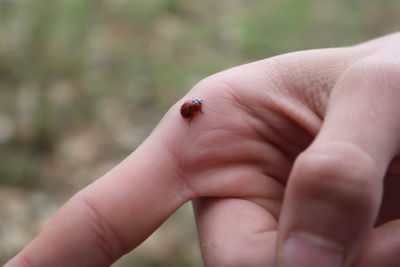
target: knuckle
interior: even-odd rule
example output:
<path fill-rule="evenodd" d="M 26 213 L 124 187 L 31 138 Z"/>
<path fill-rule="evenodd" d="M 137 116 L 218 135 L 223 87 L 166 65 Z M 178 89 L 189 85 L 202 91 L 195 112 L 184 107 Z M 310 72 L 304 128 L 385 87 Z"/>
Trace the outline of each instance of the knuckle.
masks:
<path fill-rule="evenodd" d="M 84 209 L 85 214 L 86 218 L 86 224 L 89 232 L 93 235 L 95 244 L 100 250 L 108 259 L 112 261 L 116 260 L 119 256 L 125 252 L 125 246 L 122 240 L 117 233 L 110 223 L 101 215 L 95 205 L 88 196 L 84 195 L 84 193 L 79 193 L 77 197 L 79 203 Z"/>
<path fill-rule="evenodd" d="M 296 162 L 296 167 L 297 171 L 294 177 L 294 181 L 300 189 L 310 194 L 316 194 L 321 197 L 347 200 L 352 202 L 362 204 L 370 201 L 374 190 L 376 190 L 377 170 L 369 158 L 359 154 L 359 152 L 347 152 L 307 152 L 299 156 Z"/>
<path fill-rule="evenodd" d="M 23 252 L 19 254 L 9 262 L 7 263 L 11 266 L 26 267 L 33 267 L 33 266 L 27 254 L 24 254 Z"/>

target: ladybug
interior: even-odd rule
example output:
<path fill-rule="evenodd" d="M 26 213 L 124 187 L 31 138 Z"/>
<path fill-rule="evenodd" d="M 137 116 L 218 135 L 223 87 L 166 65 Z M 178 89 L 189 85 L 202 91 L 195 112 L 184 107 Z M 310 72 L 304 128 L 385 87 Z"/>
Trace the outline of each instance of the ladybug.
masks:
<path fill-rule="evenodd" d="M 192 98 L 192 99 L 185 102 L 181 107 L 180 111 L 181 115 L 184 119 L 188 119 L 189 124 L 190 122 L 198 112 L 202 112 L 202 107 L 203 99 L 199 98 Z"/>

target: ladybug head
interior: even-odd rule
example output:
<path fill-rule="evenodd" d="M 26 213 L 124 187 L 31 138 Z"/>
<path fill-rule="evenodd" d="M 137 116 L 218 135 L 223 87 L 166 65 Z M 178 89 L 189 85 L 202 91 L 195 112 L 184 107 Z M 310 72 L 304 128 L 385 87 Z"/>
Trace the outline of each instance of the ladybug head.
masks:
<path fill-rule="evenodd" d="M 202 104 L 203 103 L 203 99 L 199 98 L 192 98 L 191 102 L 192 101 L 194 103 L 198 104 Z"/>

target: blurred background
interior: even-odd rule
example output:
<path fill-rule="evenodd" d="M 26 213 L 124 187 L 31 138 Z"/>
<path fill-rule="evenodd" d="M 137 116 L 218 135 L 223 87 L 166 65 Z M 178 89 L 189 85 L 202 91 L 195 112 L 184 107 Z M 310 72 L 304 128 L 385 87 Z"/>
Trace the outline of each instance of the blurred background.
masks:
<path fill-rule="evenodd" d="M 349 45 L 396 31 L 400 23 L 400 4 L 398 0 L 345 0 L 335 1 L 301 0 L 250 0 L 35 0 L 0 0 L 0 264 L 5 262 L 29 242 L 63 203 L 73 194 L 99 177 L 125 157 L 141 143 L 159 121 L 165 111 L 199 80 L 218 71 L 252 61 L 296 50 Z M 201 266 L 191 207 L 188 203 L 174 215 L 138 249 L 115 263 L 114 267 L 137 266 Z"/>

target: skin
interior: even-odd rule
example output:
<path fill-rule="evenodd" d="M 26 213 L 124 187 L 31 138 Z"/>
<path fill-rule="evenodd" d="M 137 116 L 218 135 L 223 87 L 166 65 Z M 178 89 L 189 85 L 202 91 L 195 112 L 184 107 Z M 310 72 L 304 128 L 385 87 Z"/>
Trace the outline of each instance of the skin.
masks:
<path fill-rule="evenodd" d="M 184 203 L 193 200 L 203 258 L 206 266 L 290 266 L 290 261 L 307 266 L 328 266 L 384 267 L 399 266 L 400 237 L 399 202 L 400 179 L 398 159 L 400 139 L 400 56 L 399 52 L 400 34 L 394 34 L 352 47 L 314 50 L 291 53 L 233 68 L 204 79 L 170 109 L 150 136 L 120 164 L 95 182 L 74 195 L 57 213 L 39 235 L 25 248 L 5 265 L 6 267 L 23 266 L 108 266 L 124 254 L 138 246 L 172 213 Z M 189 127 L 178 111 L 184 101 L 193 97 L 201 97 L 204 101 L 202 108 L 204 114 L 198 114 Z"/>

